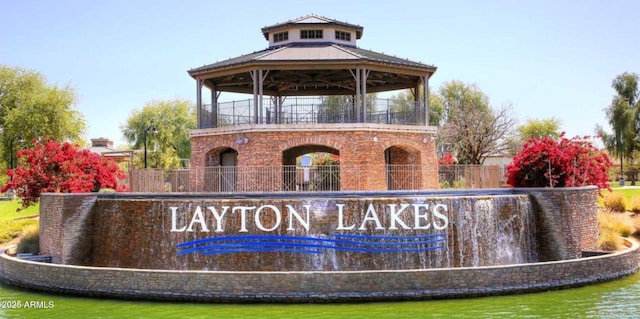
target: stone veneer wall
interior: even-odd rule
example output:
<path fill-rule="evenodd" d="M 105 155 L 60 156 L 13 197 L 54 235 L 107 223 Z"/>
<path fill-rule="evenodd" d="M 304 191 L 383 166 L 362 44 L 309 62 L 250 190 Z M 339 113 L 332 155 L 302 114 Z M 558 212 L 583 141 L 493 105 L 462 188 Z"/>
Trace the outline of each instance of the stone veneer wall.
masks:
<path fill-rule="evenodd" d="M 90 229 L 91 213 L 93 206 L 98 198 L 98 193 L 91 193 L 89 194 L 81 194 L 66 196 L 45 195 L 41 196 L 40 230 L 40 251 L 52 256 L 52 263 L 71 264 L 76 264 L 83 262 L 76 257 L 86 255 L 92 244 L 88 231 Z"/>
<path fill-rule="evenodd" d="M 534 207 L 536 211 L 539 251 L 548 254 L 539 256 L 541 261 L 570 259 L 579 257 L 581 251 L 592 250 L 596 249 L 598 240 L 597 203 L 597 192 L 593 186 L 589 192 L 583 188 L 557 188 L 553 189 L 541 188 L 526 189 L 533 199 Z"/>
<path fill-rule="evenodd" d="M 91 235 L 92 207 L 102 198 L 128 198 L 127 210 L 134 214 L 137 207 L 147 207 L 149 197 L 167 200 L 190 196 L 201 198 L 203 194 L 45 194 L 41 197 L 41 253 L 52 255 L 54 264 L 32 263 L 3 256 L 0 260 L 0 280 L 9 284 L 46 291 L 129 298 L 213 301 L 296 301 L 313 302 L 355 300 L 397 300 L 476 296 L 533 291 L 579 285 L 617 278 L 637 271 L 639 254 L 637 243 L 629 251 L 588 258 L 580 258 L 584 251 L 595 249 L 597 241 L 596 198 L 596 187 L 577 188 L 537 189 L 503 189 L 493 190 L 413 192 L 425 196 L 462 196 L 466 194 L 530 194 L 537 211 L 537 228 L 540 251 L 549 250 L 549 254 L 538 258 L 555 261 L 527 264 L 468 268 L 362 271 L 282 271 L 186 271 L 73 266 L 56 264 L 89 264 L 93 244 Z M 124 233 L 134 231 L 119 227 Z"/>
<path fill-rule="evenodd" d="M 51 255 L 54 263 L 85 265 L 95 265 L 92 247 L 114 247 L 119 250 L 128 247 L 123 238 L 130 239 L 133 251 L 140 244 L 147 249 L 154 249 L 153 243 L 166 250 L 164 231 L 149 232 L 160 223 L 165 224 L 164 213 L 145 216 L 151 207 L 159 203 L 180 200 L 202 201 L 204 199 L 213 199 L 214 195 L 203 193 L 133 194 L 44 194 L 41 198 L 41 222 L 40 249 L 41 253 Z M 598 233 L 596 200 L 597 190 L 594 186 L 580 188 L 557 188 L 553 189 L 523 188 L 464 191 L 423 191 L 396 193 L 427 197 L 452 197 L 468 195 L 499 194 L 529 194 L 534 204 L 538 247 L 538 260 L 543 261 L 562 260 L 579 258 L 584 250 L 594 250 L 597 246 Z M 106 230 L 112 240 L 97 237 L 98 242 L 94 243 L 93 229 L 103 229 L 98 223 L 117 223 L 120 219 L 112 220 L 111 214 L 127 213 L 127 222 Z M 117 200 L 121 203 L 109 207 L 123 212 L 92 212 L 93 207 L 100 198 Z M 360 192 L 358 197 L 375 198 L 381 194 Z M 312 193 L 305 195 L 322 200 L 322 193 Z M 280 199 L 300 193 L 278 193 Z M 331 199 L 331 192 L 323 195 L 327 199 Z M 141 239 L 135 236 L 144 236 L 144 243 L 138 243 Z M 263 198 L 269 198 L 270 193 L 262 193 Z M 146 232 L 137 233 L 137 229 L 145 229 Z M 239 194 L 240 202 L 242 196 L 254 196 Z M 100 266 L 113 266 L 112 263 Z M 215 195 L 231 197 L 233 195 Z"/>
<path fill-rule="evenodd" d="M 330 302 L 394 300 L 414 300 L 470 297 L 531 292 L 578 286 L 619 278 L 637 271 L 639 267 L 640 250 L 636 242 L 626 241 L 630 248 L 624 251 L 592 257 L 562 261 L 492 267 L 423 270 L 344 272 L 225 272 L 145 270 L 72 266 L 24 261 L 2 254 L 0 258 L 0 279 L 3 283 L 20 287 L 58 293 L 80 294 L 97 297 L 109 297 L 133 299 L 180 300 L 214 302 Z"/>

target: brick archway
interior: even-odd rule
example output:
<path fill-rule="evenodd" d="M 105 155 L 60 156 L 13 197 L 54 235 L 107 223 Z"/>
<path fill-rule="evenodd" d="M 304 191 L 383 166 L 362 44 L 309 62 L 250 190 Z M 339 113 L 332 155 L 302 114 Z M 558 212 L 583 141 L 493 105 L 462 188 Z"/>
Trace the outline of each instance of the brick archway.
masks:
<path fill-rule="evenodd" d="M 237 180 L 237 161 L 238 151 L 230 147 L 222 146 L 211 149 L 205 155 L 205 159 L 203 177 L 204 184 L 203 186 L 205 191 L 226 192 L 235 191 L 237 188 L 236 184 Z"/>
<path fill-rule="evenodd" d="M 408 145 L 393 145 L 384 150 L 386 169 L 387 189 L 392 190 L 416 189 L 422 184 L 423 175 L 422 177 L 420 150 Z"/>
<path fill-rule="evenodd" d="M 204 166 L 207 167 L 216 166 L 220 166 L 222 165 L 221 161 L 221 157 L 223 153 L 228 152 L 235 152 L 237 155 L 238 151 L 236 149 L 229 147 L 225 146 L 221 146 L 212 149 L 208 151 L 205 155 L 204 160 Z"/>
<path fill-rule="evenodd" d="M 305 154 L 318 153 L 327 153 L 339 156 L 340 150 L 323 145 L 313 144 L 304 144 L 287 149 L 282 152 L 283 172 L 283 190 L 308 190 L 311 188 L 315 190 L 330 190 L 334 191 L 340 189 L 340 169 L 334 165 L 327 166 L 305 167 L 297 167 L 297 158 Z"/>

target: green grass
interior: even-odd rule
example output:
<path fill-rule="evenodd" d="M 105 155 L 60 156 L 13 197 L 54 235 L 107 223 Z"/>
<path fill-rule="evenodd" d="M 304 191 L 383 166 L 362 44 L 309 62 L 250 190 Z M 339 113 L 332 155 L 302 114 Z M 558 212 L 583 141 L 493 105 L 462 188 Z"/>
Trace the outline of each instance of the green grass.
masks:
<path fill-rule="evenodd" d="M 33 205 L 18 212 L 16 210 L 21 207 L 21 202 L 19 199 L 0 201 L 0 221 L 7 220 L 11 220 L 22 217 L 38 215 L 39 213 L 39 204 Z"/>
<path fill-rule="evenodd" d="M 633 187 L 633 188 L 627 186 L 625 187 L 621 187 L 617 184 L 611 184 L 613 192 L 619 192 L 623 194 L 624 195 L 626 199 L 628 204 L 630 204 L 633 197 L 640 197 L 640 187 Z M 603 207 L 603 202 L 602 197 L 598 197 L 598 207 Z M 603 195 L 609 191 L 605 190 L 601 190 Z M 636 183 L 639 185 L 637 186 L 640 186 L 640 183 Z"/>
<path fill-rule="evenodd" d="M 38 225 L 38 220 L 32 218 L 20 219 L 20 218 L 37 215 L 39 214 L 39 204 L 33 205 L 18 212 L 16 210 L 21 207 L 21 202 L 18 198 L 14 200 L 8 200 L 0 201 L 0 244 L 5 243 L 19 236 L 25 227 L 32 225 Z"/>

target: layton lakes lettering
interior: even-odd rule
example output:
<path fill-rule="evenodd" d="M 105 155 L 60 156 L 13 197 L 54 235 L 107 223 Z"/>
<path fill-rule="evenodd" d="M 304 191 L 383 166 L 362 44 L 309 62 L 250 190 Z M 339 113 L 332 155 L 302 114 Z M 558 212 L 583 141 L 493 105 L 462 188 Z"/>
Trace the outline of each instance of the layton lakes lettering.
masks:
<path fill-rule="evenodd" d="M 248 232 L 248 223 L 252 224 L 258 229 L 265 232 L 273 232 L 286 225 L 286 231 L 294 231 L 299 227 L 309 231 L 312 226 L 311 204 L 297 208 L 290 204 L 286 204 L 286 213 L 283 221 L 283 213 L 279 207 L 274 205 L 248 206 L 207 206 L 203 208 L 198 205 L 191 211 L 181 211 L 181 207 L 170 207 L 171 213 L 171 232 L 217 232 L 234 231 L 224 229 L 225 219 L 234 216 L 240 219 L 239 232 Z M 393 230 L 402 229 L 425 230 L 429 229 L 442 230 L 448 227 L 447 205 L 441 204 L 387 204 L 382 207 L 385 212 L 379 212 L 373 204 L 368 205 L 361 221 L 348 220 L 345 215 L 346 205 L 337 203 L 335 207 L 337 211 L 337 218 L 335 229 L 340 231 L 365 230 L 371 227 L 377 230 Z M 212 222 L 207 223 L 207 214 Z M 269 220 L 266 226 L 263 220 Z"/>

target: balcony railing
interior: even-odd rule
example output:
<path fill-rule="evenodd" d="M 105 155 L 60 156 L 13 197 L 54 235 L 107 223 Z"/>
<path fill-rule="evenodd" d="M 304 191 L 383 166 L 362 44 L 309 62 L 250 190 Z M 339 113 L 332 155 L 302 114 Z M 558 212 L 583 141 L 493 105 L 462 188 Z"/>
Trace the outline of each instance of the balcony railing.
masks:
<path fill-rule="evenodd" d="M 365 189 L 364 184 L 369 186 L 372 168 L 366 165 L 332 165 L 307 167 L 286 165 L 284 166 L 261 166 L 239 167 L 218 166 L 214 167 L 167 170 L 157 169 L 135 170 L 131 171 L 127 182 L 132 192 L 275 192 L 361 190 Z M 504 184 L 504 170 L 498 166 L 466 165 L 447 165 L 438 167 L 439 188 L 497 188 Z M 385 165 L 386 186 L 380 190 L 421 190 L 422 181 L 434 167 L 429 165 Z M 348 177 L 341 179 L 341 170 L 348 171 Z"/>
<path fill-rule="evenodd" d="M 253 124 L 298 124 L 321 123 L 367 123 L 413 125 L 425 125 L 426 119 L 425 113 L 426 109 L 423 103 L 396 99 L 378 99 L 368 98 L 364 109 L 359 111 L 350 97 L 301 97 L 265 98 L 262 102 L 262 109 L 256 108 L 253 99 L 216 103 L 218 105 L 204 104 L 199 113 L 198 128 L 206 128 Z"/>

